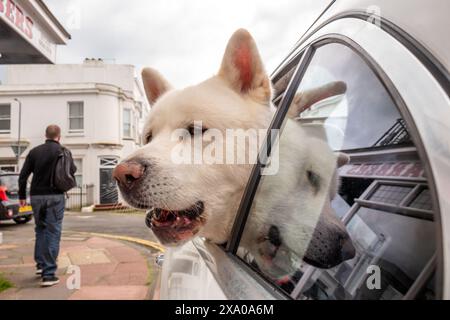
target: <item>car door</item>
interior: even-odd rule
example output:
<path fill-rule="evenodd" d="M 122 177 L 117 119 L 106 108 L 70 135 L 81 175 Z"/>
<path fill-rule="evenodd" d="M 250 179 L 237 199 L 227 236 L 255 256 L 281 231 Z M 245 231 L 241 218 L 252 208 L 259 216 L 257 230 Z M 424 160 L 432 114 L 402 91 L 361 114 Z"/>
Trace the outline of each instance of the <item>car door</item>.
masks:
<path fill-rule="evenodd" d="M 280 99 L 278 110 L 271 129 L 280 129 L 280 143 L 295 141 L 285 129 L 292 120 L 286 118 L 294 113 L 299 125 L 308 129 L 310 135 L 320 136 L 335 153 L 344 153 L 351 159 L 339 167 L 340 187 L 330 203 L 334 213 L 344 223 L 356 250 L 355 257 L 330 268 L 317 268 L 305 262 L 308 255 L 288 239 L 300 239 L 296 233 L 303 233 L 301 219 L 314 210 L 300 203 L 292 207 L 292 197 L 299 197 L 297 189 L 281 187 L 274 176 L 260 176 L 258 167 L 254 172 L 243 200 L 228 250 L 236 255 L 252 269 L 251 275 L 293 299 L 436 299 L 447 293 L 443 253 L 443 223 L 449 216 L 441 214 L 446 206 L 444 177 L 448 178 L 448 166 L 443 165 L 441 156 L 449 156 L 448 140 L 444 145 L 437 143 L 438 137 L 447 137 L 449 101 L 441 76 L 437 75 L 401 41 L 386 30 L 375 28 L 366 21 L 347 18 L 330 23 L 313 34 L 287 61 L 293 61 L 301 55 L 301 61 L 285 93 Z M 267 216 L 266 206 L 277 208 L 270 213 L 279 217 L 279 242 L 289 242 L 291 246 L 282 250 L 288 258 L 278 260 L 277 273 L 268 272 L 243 238 L 256 230 Z M 344 83 L 347 91 L 332 95 L 326 94 L 300 109 L 295 105 L 298 97 L 337 82 Z M 320 243 L 311 232 L 304 232 L 308 236 L 298 242 L 311 246 Z M 280 159 L 280 167 L 293 166 L 292 154 Z M 284 205 L 274 206 L 268 199 L 267 186 L 273 189 L 271 198 Z M 324 204 L 316 206 L 316 217 L 329 200 L 324 199 Z M 324 251 L 326 241 L 314 249 L 318 252 Z M 306 140 L 299 136 L 297 142 L 299 146 Z M 270 233 L 262 241 L 270 242 Z M 323 240 L 328 235 L 319 233 Z M 293 228 L 288 224 L 296 224 L 298 228 Z"/>

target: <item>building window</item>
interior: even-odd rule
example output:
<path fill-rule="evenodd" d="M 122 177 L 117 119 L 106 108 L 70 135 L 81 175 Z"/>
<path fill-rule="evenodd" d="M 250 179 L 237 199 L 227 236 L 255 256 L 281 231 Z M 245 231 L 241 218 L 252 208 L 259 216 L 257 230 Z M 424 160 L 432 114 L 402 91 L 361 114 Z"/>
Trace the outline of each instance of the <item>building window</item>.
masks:
<path fill-rule="evenodd" d="M 134 121 L 134 125 L 133 129 L 134 137 L 138 137 L 139 135 L 139 117 L 137 116 L 135 116 Z"/>
<path fill-rule="evenodd" d="M 5 166 L 0 166 L 0 173 L 6 172 L 11 173 L 17 172 L 17 167 L 14 165 L 3 165 Z"/>
<path fill-rule="evenodd" d="M 79 132 L 83 132 L 84 130 L 84 103 L 82 102 L 69 102 L 69 132 L 74 133 Z"/>
<path fill-rule="evenodd" d="M 0 107 L 0 133 L 10 133 L 11 129 L 11 105 L 9 104 L 1 104 Z"/>
<path fill-rule="evenodd" d="M 77 186 L 80 187 L 83 185 L 83 174 L 82 176 L 83 170 L 83 163 L 82 159 L 74 159 L 74 163 L 77 169 L 76 174 L 75 172 L 76 183 L 77 181 Z"/>
<path fill-rule="evenodd" d="M 105 157 L 100 159 L 100 167 L 107 168 L 113 168 L 117 166 L 119 162 L 119 159 L 115 157 Z"/>
<path fill-rule="evenodd" d="M 124 109 L 123 112 L 123 136 L 126 138 L 132 138 L 132 132 L 133 128 L 132 119 L 132 113 L 130 109 Z"/>

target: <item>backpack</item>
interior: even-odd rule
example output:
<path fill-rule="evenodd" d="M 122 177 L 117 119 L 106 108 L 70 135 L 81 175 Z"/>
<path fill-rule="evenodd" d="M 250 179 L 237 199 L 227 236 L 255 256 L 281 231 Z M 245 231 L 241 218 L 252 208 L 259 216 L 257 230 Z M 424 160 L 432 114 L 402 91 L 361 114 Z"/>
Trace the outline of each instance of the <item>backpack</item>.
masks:
<path fill-rule="evenodd" d="M 73 171 L 72 173 L 73 160 L 71 152 L 66 148 L 62 147 L 60 152 L 55 162 L 52 173 L 51 179 L 52 187 L 62 192 L 66 192 L 77 186 L 77 184 Z"/>

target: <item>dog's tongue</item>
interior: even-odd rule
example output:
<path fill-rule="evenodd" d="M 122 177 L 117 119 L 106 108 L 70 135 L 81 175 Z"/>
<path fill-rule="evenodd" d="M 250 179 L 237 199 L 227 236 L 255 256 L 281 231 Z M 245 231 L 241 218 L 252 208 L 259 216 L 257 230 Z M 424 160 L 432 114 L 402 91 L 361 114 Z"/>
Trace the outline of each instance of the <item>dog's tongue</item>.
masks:
<path fill-rule="evenodd" d="M 162 209 L 160 209 L 160 213 L 159 218 L 158 220 L 162 221 L 166 221 L 168 217 L 169 213 L 170 212 Z"/>
<path fill-rule="evenodd" d="M 158 227 L 170 227 L 168 226 L 175 228 L 180 227 L 184 227 L 189 226 L 192 222 L 188 217 L 179 215 L 175 212 L 171 212 L 166 210 L 160 209 L 156 209 L 159 210 L 158 215 L 153 220 L 153 224 Z"/>

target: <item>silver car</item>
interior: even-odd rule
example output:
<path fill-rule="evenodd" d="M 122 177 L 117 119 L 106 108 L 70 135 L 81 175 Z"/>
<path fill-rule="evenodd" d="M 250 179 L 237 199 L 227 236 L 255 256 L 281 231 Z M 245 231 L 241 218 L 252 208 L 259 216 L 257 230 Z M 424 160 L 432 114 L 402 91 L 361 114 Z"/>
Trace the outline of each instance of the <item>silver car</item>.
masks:
<path fill-rule="evenodd" d="M 230 241 L 222 247 L 199 238 L 178 249 L 170 249 L 158 261 L 162 267 L 156 299 L 317 299 L 322 300 L 351 299 L 383 300 L 388 299 L 450 299 L 450 42 L 448 38 L 450 2 L 446 0 L 425 1 L 419 0 L 340 0 L 332 2 L 303 36 L 272 75 L 272 81 L 278 95 L 273 99 L 278 111 L 272 124 L 273 128 L 280 128 L 296 93 L 335 81 L 344 81 L 347 86 L 347 93 L 321 100 L 299 114 L 298 119 L 303 125 L 321 129 L 331 148 L 349 154 L 351 161 L 339 169 L 341 184 L 338 196 L 332 201 L 332 207 L 345 224 L 356 249 L 356 257 L 330 269 L 319 269 L 304 262 L 294 261 L 297 271 L 282 279 L 274 279 L 260 270 L 248 253 L 240 247 L 240 238 L 252 224 L 248 216 L 257 195 L 258 187 L 271 177 L 259 178 L 257 169 L 250 179 L 237 216 Z"/>

